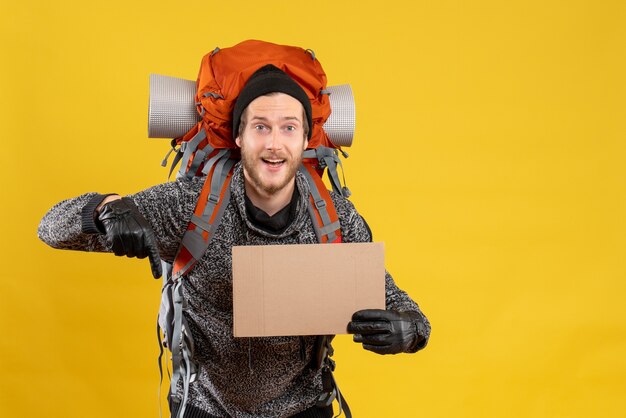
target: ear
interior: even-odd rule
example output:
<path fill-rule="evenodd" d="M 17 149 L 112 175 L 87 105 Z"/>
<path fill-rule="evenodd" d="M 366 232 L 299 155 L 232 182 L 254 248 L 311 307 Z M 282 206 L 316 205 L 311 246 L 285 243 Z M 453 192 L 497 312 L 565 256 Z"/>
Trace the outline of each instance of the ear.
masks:
<path fill-rule="evenodd" d="M 308 138 L 305 137 L 303 147 L 303 151 L 307 149 L 308 145 Z"/>
<path fill-rule="evenodd" d="M 238 147 L 241 148 L 241 141 L 240 136 L 238 136 L 235 138 L 235 142 Z"/>

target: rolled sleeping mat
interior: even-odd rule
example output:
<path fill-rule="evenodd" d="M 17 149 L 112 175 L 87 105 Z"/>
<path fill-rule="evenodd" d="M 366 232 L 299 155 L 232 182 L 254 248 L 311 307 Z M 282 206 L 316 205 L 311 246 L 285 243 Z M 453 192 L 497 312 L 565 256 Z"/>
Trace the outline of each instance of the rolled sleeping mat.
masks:
<path fill-rule="evenodd" d="M 148 138 L 176 138 L 182 136 L 201 120 L 195 106 L 196 82 L 189 80 L 155 74 L 150 74 L 150 88 L 148 126 Z M 323 127 L 332 142 L 336 145 L 346 147 L 351 146 L 353 139 L 355 127 L 355 110 L 354 99 L 350 85 L 327 86 L 332 113 Z"/>

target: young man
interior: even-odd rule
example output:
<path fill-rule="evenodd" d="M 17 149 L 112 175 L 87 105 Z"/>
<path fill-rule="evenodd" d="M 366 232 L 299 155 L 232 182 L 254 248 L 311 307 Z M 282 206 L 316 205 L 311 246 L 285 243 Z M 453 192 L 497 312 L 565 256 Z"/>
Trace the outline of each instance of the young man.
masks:
<path fill-rule="evenodd" d="M 197 366 L 197 378 L 190 385 L 184 417 L 331 417 L 333 408 L 315 406 L 323 391 L 321 371 L 316 365 L 315 336 L 301 337 L 233 338 L 231 248 L 236 245 L 304 244 L 317 243 L 314 227 L 307 210 L 309 185 L 298 169 L 309 139 L 312 124 L 311 105 L 306 94 L 294 80 L 274 66 L 266 65 L 252 75 L 239 95 L 233 113 L 233 129 L 236 143 L 241 149 L 242 161 L 236 166 L 230 185 L 231 198 L 206 252 L 182 282 L 186 307 L 184 316 L 194 341 L 193 361 Z M 59 203 L 46 214 L 39 227 L 39 238 L 55 248 L 95 251 L 112 251 L 119 255 L 150 257 L 155 275 L 159 275 L 158 256 L 169 262 L 173 261 L 203 185 L 203 180 L 195 178 L 162 184 L 127 197 L 90 193 Z M 418 351 L 426 345 L 431 327 L 413 300 L 396 286 L 390 275 L 386 272 L 386 310 L 367 310 L 356 312 L 348 327 L 356 342 L 363 343 L 364 348 L 382 354 Z M 349 201 L 332 193 L 341 226 L 343 242 L 367 242 L 372 240 L 368 226 Z M 172 399 L 173 417 L 179 408 L 180 399 Z"/>

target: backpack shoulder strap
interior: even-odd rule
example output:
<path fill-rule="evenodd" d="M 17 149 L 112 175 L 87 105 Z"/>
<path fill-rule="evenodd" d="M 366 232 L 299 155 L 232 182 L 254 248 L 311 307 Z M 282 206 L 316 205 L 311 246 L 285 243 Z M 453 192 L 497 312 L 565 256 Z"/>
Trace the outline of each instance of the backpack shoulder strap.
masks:
<path fill-rule="evenodd" d="M 172 369 L 170 392 L 173 402 L 177 402 L 178 383 L 182 381 L 182 401 L 177 408 L 176 418 L 183 417 L 187 403 L 190 383 L 195 380 L 197 369 L 193 359 L 194 346 L 192 337 L 183 314 L 185 302 L 182 292 L 182 276 L 188 272 L 203 255 L 208 247 L 212 235 L 218 226 L 225 208 L 230 200 L 230 182 L 238 156 L 228 149 L 221 149 L 211 153 L 201 170 L 206 177 L 194 211 L 178 250 L 173 265 L 164 265 L 165 276 L 157 330 L 161 340 L 161 329 L 165 337 L 161 343 L 161 351 L 164 343 L 171 353 Z M 161 361 L 162 350 L 159 359 L 159 366 L 162 374 Z M 193 170 L 200 170 L 200 163 Z"/>
<path fill-rule="evenodd" d="M 305 177 L 309 184 L 311 193 L 309 197 L 309 211 L 319 243 L 342 243 L 342 236 L 340 224 L 336 209 L 329 192 L 322 180 L 321 175 L 324 169 L 328 169 L 328 173 L 333 189 L 345 197 L 349 197 L 349 191 L 346 187 L 342 187 L 337 175 L 336 166 L 341 163 L 334 150 L 323 147 L 305 151 L 304 159 L 299 170 Z M 331 357 L 333 353 L 331 342 L 334 336 L 323 335 L 325 336 L 317 336 L 313 350 L 315 362 L 310 365 L 315 370 L 321 370 L 323 392 L 319 397 L 316 404 L 319 407 L 327 407 L 336 401 L 340 410 L 336 416 L 344 414 L 346 418 L 352 418 L 351 411 L 333 376 L 335 364 Z"/>
<path fill-rule="evenodd" d="M 177 280 L 189 271 L 202 256 L 208 247 L 212 235 L 218 226 L 225 208 L 230 200 L 230 190 L 229 185 L 237 159 L 232 157 L 230 149 L 221 149 L 206 162 L 203 168 L 203 173 L 207 175 L 195 209 L 183 238 L 174 262 L 172 277 Z"/>
<path fill-rule="evenodd" d="M 312 219 L 317 237 L 319 243 L 337 243 L 341 242 L 341 231 L 339 219 L 333 202 L 329 192 L 312 164 L 308 161 L 304 160 L 299 170 L 305 177 L 309 184 L 311 193 L 309 197 L 309 212 Z"/>

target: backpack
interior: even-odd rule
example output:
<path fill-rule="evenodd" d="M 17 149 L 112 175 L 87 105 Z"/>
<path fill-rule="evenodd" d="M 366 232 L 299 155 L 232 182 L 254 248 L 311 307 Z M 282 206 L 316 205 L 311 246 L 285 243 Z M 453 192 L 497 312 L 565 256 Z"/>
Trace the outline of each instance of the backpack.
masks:
<path fill-rule="evenodd" d="M 326 76 L 313 51 L 291 46 L 285 46 L 259 41 L 249 40 L 229 48 L 216 49 L 203 57 L 196 85 L 195 104 L 200 120 L 185 134 L 172 140 L 172 151 L 176 153 L 170 169 L 170 175 L 180 162 L 177 178 L 190 180 L 194 177 L 204 177 L 204 185 L 173 264 L 163 262 L 164 281 L 157 330 L 160 345 L 159 366 L 162 375 L 163 348 L 170 350 L 172 359 L 172 373 L 170 385 L 171 399 L 176 402 L 179 381 L 182 381 L 182 402 L 178 408 L 177 417 L 183 417 L 190 383 L 195 379 L 197 369 L 192 360 L 194 350 L 192 337 L 183 314 L 185 303 L 182 293 L 182 280 L 204 253 L 230 199 L 229 186 L 234 167 L 241 157 L 232 136 L 232 110 L 239 93 L 250 76 L 263 65 L 272 64 L 289 74 L 303 89 L 311 101 L 312 115 L 311 137 L 299 171 L 306 177 L 311 190 L 308 209 L 319 243 L 341 243 L 341 231 L 337 214 L 329 192 L 321 179 L 325 170 L 334 191 L 347 198 L 351 193 L 341 184 L 337 172 L 337 165 L 341 166 L 339 152 L 347 157 L 340 147 L 332 142 L 323 127 L 331 112 Z M 311 366 L 317 369 L 321 368 L 325 392 L 318 401 L 318 406 L 328 406 L 337 398 L 340 413 L 344 410 L 347 417 L 351 417 L 350 411 L 337 387 L 332 374 L 334 366 L 330 336 L 319 336 L 316 341 L 316 357 Z"/>

